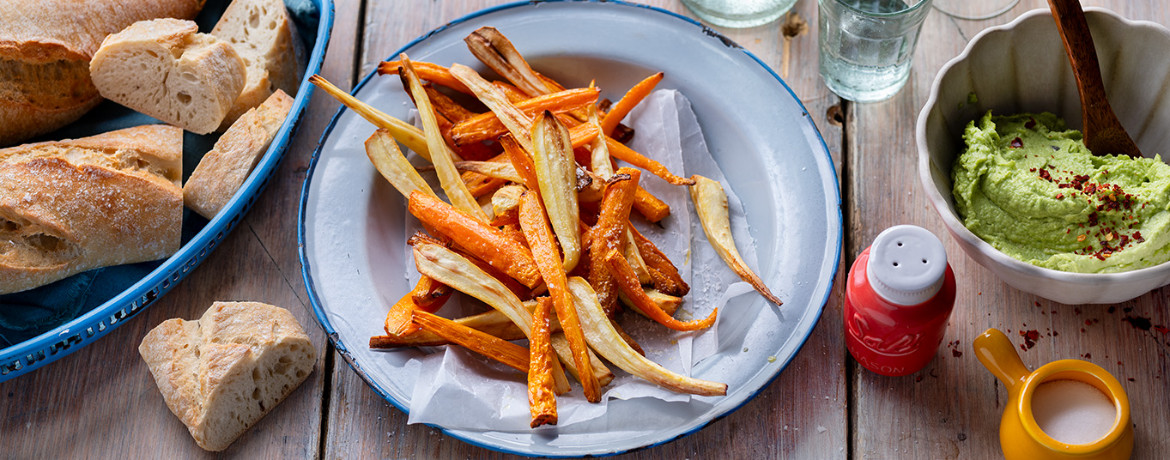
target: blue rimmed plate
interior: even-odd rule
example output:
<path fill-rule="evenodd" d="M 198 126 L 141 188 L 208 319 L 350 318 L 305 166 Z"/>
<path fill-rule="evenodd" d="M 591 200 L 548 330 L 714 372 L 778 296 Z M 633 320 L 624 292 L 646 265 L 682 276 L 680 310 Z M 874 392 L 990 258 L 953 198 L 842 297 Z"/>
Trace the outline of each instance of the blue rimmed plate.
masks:
<path fill-rule="evenodd" d="M 838 266 L 842 233 L 839 193 L 833 163 L 812 119 L 794 94 L 766 65 L 727 39 L 689 19 L 659 9 L 618 2 L 560 1 L 516 3 L 484 10 L 455 21 L 406 45 L 402 50 L 416 60 L 443 64 L 476 62 L 461 40 L 478 26 L 493 25 L 510 38 L 538 70 L 566 83 L 582 85 L 595 78 L 605 97 L 617 100 L 625 89 L 656 70 L 666 74 L 659 87 L 679 90 L 691 101 L 712 154 L 740 198 L 754 238 L 761 278 L 784 299 L 783 318 L 769 312 L 735 320 L 746 329 L 741 346 L 721 350 L 695 366 L 694 377 L 729 383 L 728 395 L 684 405 L 649 399 L 609 400 L 606 415 L 595 421 L 536 431 L 500 429 L 470 430 L 439 426 L 445 433 L 468 442 L 504 452 L 545 456 L 607 455 L 662 443 L 692 432 L 745 403 L 775 378 L 803 345 L 820 316 Z M 382 319 L 375 308 L 411 289 L 400 269 L 405 258 L 404 200 L 377 174 L 364 153 L 363 143 L 375 127 L 344 107 L 323 135 L 303 190 L 299 234 L 304 275 L 315 314 L 343 357 L 373 389 L 398 408 L 408 412 L 417 375 L 412 364 L 420 350 L 370 351 L 368 337 L 382 334 Z M 397 78 L 368 75 L 353 92 L 357 97 L 394 116 L 406 119 L 412 106 Z M 765 300 L 752 294 L 736 301 L 764 304 Z"/>

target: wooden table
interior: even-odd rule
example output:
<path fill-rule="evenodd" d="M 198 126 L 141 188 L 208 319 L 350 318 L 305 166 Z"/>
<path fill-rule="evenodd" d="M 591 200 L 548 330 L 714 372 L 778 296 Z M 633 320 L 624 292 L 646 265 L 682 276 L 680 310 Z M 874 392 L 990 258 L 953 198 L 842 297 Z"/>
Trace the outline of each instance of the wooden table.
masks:
<path fill-rule="evenodd" d="M 917 179 L 914 125 L 937 70 L 982 29 L 1007 22 L 1027 10 L 1047 7 L 1043 0 L 1024 0 L 1007 14 L 987 21 L 965 21 L 932 12 L 925 22 L 909 84 L 890 101 L 872 104 L 846 103 L 826 89 L 817 73 L 816 2 L 800 0 L 795 10 L 810 21 L 811 31 L 792 42 L 792 69 L 787 83 L 807 106 L 837 163 L 844 202 L 845 246 L 836 285 L 814 334 L 780 377 L 745 406 L 696 433 L 663 445 L 627 454 L 623 458 L 993 458 L 1000 455 L 997 428 L 1007 395 L 999 382 L 979 365 L 970 349 L 971 340 L 990 326 L 1004 330 L 1018 345 L 1021 331 L 1039 331 L 1033 346 L 1020 353 L 1030 368 L 1060 358 L 1083 358 L 1099 364 L 1121 380 L 1130 398 L 1136 431 L 1135 458 L 1159 458 L 1170 450 L 1170 338 L 1159 325 L 1170 325 L 1169 290 L 1164 288 L 1119 305 L 1061 305 L 1011 288 L 960 252 L 923 196 Z M 175 458 L 209 456 L 194 444 L 182 424 L 168 411 L 135 348 L 146 332 L 167 317 L 197 318 L 213 300 L 260 300 L 292 309 L 324 356 L 307 382 L 223 454 L 242 458 L 499 458 L 507 456 L 458 441 L 424 425 L 406 425 L 406 416 L 376 395 L 335 353 L 311 314 L 297 256 L 296 214 L 307 165 L 321 133 L 339 105 L 318 91 L 277 175 L 245 220 L 196 271 L 163 299 L 98 342 L 26 376 L 0 385 L 0 458 Z M 924 226 L 943 238 L 960 285 L 944 345 L 927 368 L 911 376 L 891 379 L 870 373 L 854 363 L 844 348 L 841 315 L 844 271 L 881 230 L 903 222 Z M 462 15 L 502 2 L 489 0 L 385 1 L 335 0 L 337 14 L 323 75 L 347 89 L 407 41 Z M 744 30 L 717 29 L 778 70 L 782 49 L 778 23 Z M 1170 11 L 1158 0 L 1085 0 L 1086 5 L 1106 6 L 1130 18 L 1170 24 Z M 654 0 L 646 2 L 683 14 L 690 14 L 677 0 Z"/>

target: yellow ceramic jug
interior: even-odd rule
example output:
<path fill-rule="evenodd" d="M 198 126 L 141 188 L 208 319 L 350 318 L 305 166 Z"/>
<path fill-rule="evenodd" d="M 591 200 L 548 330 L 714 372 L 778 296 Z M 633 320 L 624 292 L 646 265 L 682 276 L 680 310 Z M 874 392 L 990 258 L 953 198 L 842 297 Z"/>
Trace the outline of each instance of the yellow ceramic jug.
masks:
<path fill-rule="evenodd" d="M 1128 459 L 1132 451 L 1134 439 L 1128 399 L 1118 380 L 1101 367 L 1086 361 L 1066 359 L 1051 362 L 1031 372 L 1023 364 L 1013 345 L 1003 333 L 996 329 L 989 329 L 973 341 L 974 351 L 981 363 L 1007 387 L 1010 397 L 1002 417 L 1000 427 L 1001 448 L 1007 460 L 1076 459 Z M 1055 439 L 1041 429 L 1033 413 L 1033 396 L 1042 383 L 1069 380 L 1090 385 L 1105 395 L 1115 408 L 1115 417 L 1107 433 L 1095 441 L 1082 444 L 1068 444 Z"/>

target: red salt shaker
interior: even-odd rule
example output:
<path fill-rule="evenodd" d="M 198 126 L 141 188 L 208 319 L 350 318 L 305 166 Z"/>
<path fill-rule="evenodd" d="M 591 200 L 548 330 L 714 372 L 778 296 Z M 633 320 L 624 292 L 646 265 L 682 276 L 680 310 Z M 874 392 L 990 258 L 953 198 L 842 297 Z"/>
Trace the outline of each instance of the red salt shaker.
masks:
<path fill-rule="evenodd" d="M 925 367 L 934 356 L 943 338 L 947 321 L 952 310 L 955 297 L 955 279 L 942 244 L 936 236 L 919 226 L 898 225 L 887 229 L 878 235 L 871 246 L 861 253 L 850 269 L 846 283 L 844 311 L 846 346 L 857 362 L 875 373 L 890 376 L 908 375 Z"/>

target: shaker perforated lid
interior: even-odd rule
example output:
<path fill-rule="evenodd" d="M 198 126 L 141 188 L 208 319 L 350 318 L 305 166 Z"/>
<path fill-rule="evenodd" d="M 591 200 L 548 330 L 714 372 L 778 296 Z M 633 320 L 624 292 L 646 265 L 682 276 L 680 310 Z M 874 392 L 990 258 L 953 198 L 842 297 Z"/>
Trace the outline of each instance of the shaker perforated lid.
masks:
<path fill-rule="evenodd" d="M 867 280 L 874 292 L 891 303 L 907 306 L 920 304 L 929 300 L 940 290 L 943 285 L 947 263 L 945 250 L 941 242 L 935 235 L 923 228 L 911 225 L 900 225 L 886 229 L 877 236 L 871 246 L 866 271 Z"/>

